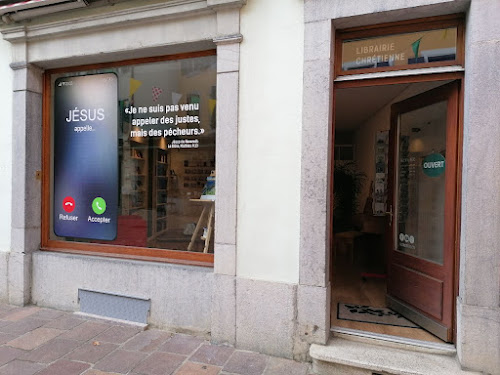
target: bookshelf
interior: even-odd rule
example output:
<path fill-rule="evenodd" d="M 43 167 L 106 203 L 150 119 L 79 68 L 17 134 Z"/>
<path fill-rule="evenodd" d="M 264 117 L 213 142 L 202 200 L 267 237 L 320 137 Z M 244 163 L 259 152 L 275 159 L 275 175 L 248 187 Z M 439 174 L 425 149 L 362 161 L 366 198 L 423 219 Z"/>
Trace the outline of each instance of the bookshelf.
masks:
<path fill-rule="evenodd" d="M 155 237 L 163 233 L 167 230 L 167 202 L 168 194 L 167 190 L 169 186 L 168 179 L 168 165 L 167 152 L 160 148 L 155 148 L 155 174 L 153 184 L 154 182 L 154 214 L 153 212 L 154 220 L 153 236 Z"/>
<path fill-rule="evenodd" d="M 147 168 L 148 168 L 147 159 L 148 155 L 146 145 L 132 140 L 130 140 L 128 150 L 123 150 L 128 157 L 124 158 L 124 172 L 122 177 L 123 181 L 123 210 L 125 215 L 137 214 L 145 218 L 146 214 L 147 194 L 148 187 Z"/>

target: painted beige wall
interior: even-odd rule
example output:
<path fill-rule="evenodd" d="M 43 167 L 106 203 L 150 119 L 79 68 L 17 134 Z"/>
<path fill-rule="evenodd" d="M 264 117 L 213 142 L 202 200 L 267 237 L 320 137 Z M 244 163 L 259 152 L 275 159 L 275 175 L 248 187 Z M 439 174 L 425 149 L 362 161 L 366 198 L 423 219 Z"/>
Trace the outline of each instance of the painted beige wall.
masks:
<path fill-rule="evenodd" d="M 297 283 L 299 278 L 299 248 L 300 178 L 304 32 L 303 19 L 303 0 L 251 0 L 241 9 L 241 31 L 242 35 L 240 69 L 240 102 L 238 148 L 237 274 L 241 277 L 262 280 Z"/>
<path fill-rule="evenodd" d="M 0 252 L 5 251 L 10 251 L 11 207 L 11 195 L 12 135 L 12 71 L 9 65 L 11 61 L 11 50 L 10 43 L 0 39 L 0 78 L 2 82 L 0 86 L 0 100 L 2 113 L 0 117 L 0 126 L 1 130 L 0 145 L 0 181 L 3 181 L 0 185 Z"/>

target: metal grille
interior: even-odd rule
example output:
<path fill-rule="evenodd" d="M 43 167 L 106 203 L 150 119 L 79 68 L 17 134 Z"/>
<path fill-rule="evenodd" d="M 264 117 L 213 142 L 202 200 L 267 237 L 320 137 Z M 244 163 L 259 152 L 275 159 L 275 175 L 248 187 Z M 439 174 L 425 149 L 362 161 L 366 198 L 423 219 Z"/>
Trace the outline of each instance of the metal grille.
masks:
<path fill-rule="evenodd" d="M 149 313 L 151 302 L 149 299 L 145 299 L 102 292 L 79 289 L 78 293 L 80 305 L 80 311 L 84 313 L 139 323 L 147 324 L 147 318 Z"/>

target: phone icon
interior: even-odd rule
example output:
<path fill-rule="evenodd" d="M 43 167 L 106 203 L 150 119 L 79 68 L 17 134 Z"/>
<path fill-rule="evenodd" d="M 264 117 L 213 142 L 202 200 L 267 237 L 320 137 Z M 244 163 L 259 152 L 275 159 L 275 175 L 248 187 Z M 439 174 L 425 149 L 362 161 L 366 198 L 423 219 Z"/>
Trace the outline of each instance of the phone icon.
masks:
<path fill-rule="evenodd" d="M 93 200 L 92 205 L 93 212 L 99 215 L 103 214 L 106 210 L 106 204 L 105 200 L 101 197 L 97 197 Z"/>
<path fill-rule="evenodd" d="M 73 211 L 75 207 L 75 203 L 74 199 L 70 196 L 68 196 L 63 199 L 63 210 L 69 213 Z"/>

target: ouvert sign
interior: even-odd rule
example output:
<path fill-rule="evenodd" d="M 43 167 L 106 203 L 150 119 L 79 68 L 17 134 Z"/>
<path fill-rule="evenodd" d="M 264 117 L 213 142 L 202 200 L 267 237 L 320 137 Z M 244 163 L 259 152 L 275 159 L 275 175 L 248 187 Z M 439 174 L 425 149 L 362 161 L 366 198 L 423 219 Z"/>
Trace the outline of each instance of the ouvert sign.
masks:
<path fill-rule="evenodd" d="M 427 176 L 432 177 L 437 177 L 444 173 L 445 169 L 445 160 L 444 156 L 438 153 L 433 153 L 424 158 L 422 165 L 423 171 Z"/>

